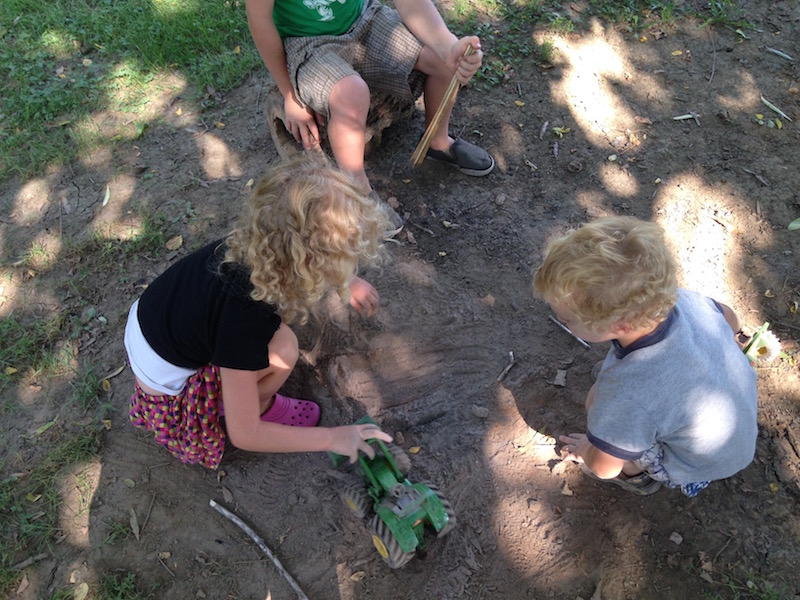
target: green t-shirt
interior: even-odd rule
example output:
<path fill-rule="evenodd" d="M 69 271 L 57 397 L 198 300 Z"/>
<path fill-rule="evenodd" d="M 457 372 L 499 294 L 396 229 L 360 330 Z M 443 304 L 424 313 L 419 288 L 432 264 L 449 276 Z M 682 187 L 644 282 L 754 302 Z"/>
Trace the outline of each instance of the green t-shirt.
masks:
<path fill-rule="evenodd" d="M 346 32 L 362 11 L 363 0 L 274 0 L 273 19 L 282 40 L 288 37 L 304 37 L 324 35 L 340 35 Z"/>

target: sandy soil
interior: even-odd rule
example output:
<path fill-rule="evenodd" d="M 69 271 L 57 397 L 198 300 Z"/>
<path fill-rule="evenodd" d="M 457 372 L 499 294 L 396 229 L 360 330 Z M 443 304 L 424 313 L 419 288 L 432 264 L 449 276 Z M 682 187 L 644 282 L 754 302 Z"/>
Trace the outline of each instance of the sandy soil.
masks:
<path fill-rule="evenodd" d="M 555 42 L 554 67 L 545 69 L 529 59 L 495 89 L 466 88 L 458 99 L 451 130 L 493 152 L 499 166 L 489 178 L 473 179 L 428 163 L 413 170 L 408 160 L 424 127 L 421 113 L 392 127 L 368 160 L 368 171 L 381 195 L 395 197 L 410 219 L 384 270 L 364 274 L 382 293 L 381 313 L 370 322 L 331 306 L 320 308 L 318 321 L 298 331 L 304 356 L 288 388 L 322 403 L 324 424 L 345 424 L 369 414 L 412 452 L 411 479 L 434 481 L 454 506 L 459 526 L 398 571 L 385 567 L 365 528 L 338 499 L 346 476 L 324 455 L 255 456 L 231 449 L 218 473 L 179 464 L 127 422 L 126 406 L 133 379 L 127 369 L 111 380 L 111 420 L 99 462 L 63 473 L 63 541 L 24 574 L 29 585 L 15 598 L 41 598 L 88 581 L 92 590 L 103 573 L 136 573 L 138 589 L 159 598 L 293 598 L 295 591 L 249 538 L 208 506 L 212 498 L 238 514 L 265 540 L 310 599 L 320 599 L 800 597 L 800 389 L 795 362 L 787 358 L 759 367 L 759 437 L 755 461 L 746 470 L 690 499 L 668 489 L 643 499 L 584 477 L 575 465 L 560 462 L 554 437 L 584 427 L 583 404 L 593 364 L 608 350 L 603 344 L 585 348 L 550 322 L 548 307 L 532 298 L 531 274 L 548 239 L 599 215 L 628 214 L 662 223 L 681 265 L 681 283 L 731 305 L 751 332 L 768 319 L 789 357 L 797 350 L 800 236 L 786 225 L 800 214 L 800 101 L 797 64 L 769 52 L 771 46 L 800 59 L 800 8 L 793 2 L 749 3 L 745 14 L 757 26 L 745 35 L 688 21 L 633 33 L 588 19 L 578 2 L 568 8 L 583 32 L 554 37 L 536 29 L 534 37 Z M 66 239 L 91 235 L 124 236 L 138 225 L 141 210 L 165 215 L 183 247 L 154 256 L 129 256 L 87 279 L 81 257 L 59 260 L 32 278 L 20 270 L 5 286 L 3 310 L 43 314 L 58 308 L 84 318 L 74 361 L 106 375 L 124 365 L 122 330 L 129 305 L 148 281 L 181 256 L 226 232 L 248 192 L 248 183 L 278 159 L 262 108 L 269 80 L 261 73 L 233 92 L 212 113 L 196 113 L 178 97 L 141 139 L 26 183 L 7 186 L 0 197 L 0 240 L 4 257 L 21 255 L 35 242 L 58 253 Z M 22 469 L 37 448 L 26 436 L 61 413 L 63 426 L 82 417 L 61 402 L 70 392 L 68 382 L 29 381 L 0 393 L 21 405 L 5 428 L 12 472 Z M 762 95 L 787 115 L 778 129 L 775 114 L 761 102 Z M 129 531 L 132 509 L 139 522 L 139 539 Z M 566 371 L 565 385 L 554 384 L 558 371 Z"/>

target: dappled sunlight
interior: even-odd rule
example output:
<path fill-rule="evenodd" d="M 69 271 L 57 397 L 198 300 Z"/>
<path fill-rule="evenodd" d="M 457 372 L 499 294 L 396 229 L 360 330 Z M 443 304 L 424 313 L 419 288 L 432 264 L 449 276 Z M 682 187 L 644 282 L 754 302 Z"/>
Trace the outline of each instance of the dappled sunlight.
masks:
<path fill-rule="evenodd" d="M 42 177 L 38 177 L 32 179 L 23 185 L 20 191 L 17 195 L 12 212 L 7 216 L 10 223 L 22 227 L 28 227 L 37 223 L 41 220 L 46 213 L 50 205 L 50 185 L 46 178 Z"/>
<path fill-rule="evenodd" d="M 112 167 L 113 161 L 113 155 L 112 148 L 108 147 L 101 147 L 84 156 L 79 160 L 80 164 L 89 170 L 108 169 L 109 171 Z"/>
<path fill-rule="evenodd" d="M 54 266 L 64 246 L 63 239 L 58 231 L 53 231 L 43 230 L 37 234 L 30 244 L 29 249 L 26 254 L 26 267 L 34 269 L 38 272 L 42 272 Z"/>
<path fill-rule="evenodd" d="M 612 31 L 606 32 L 596 21 L 593 26 L 594 34 L 576 42 L 562 37 L 554 37 L 553 44 L 565 61 L 563 79 L 551 85 L 553 97 L 567 98 L 572 115 L 587 137 L 595 143 L 601 143 L 610 131 L 624 131 L 635 123 L 635 115 L 629 106 L 620 99 L 619 95 L 612 87 L 612 82 L 620 82 L 630 79 L 633 69 L 605 39 Z"/>
<path fill-rule="evenodd" d="M 516 159 L 521 159 L 525 158 L 524 153 L 526 145 L 523 135 L 523 131 L 517 127 L 504 122 L 501 126 L 500 137 L 500 147 L 506 149 L 514 149 L 514 153 L 508 153 Z M 507 160 L 510 156 L 503 157 Z"/>
<path fill-rule="evenodd" d="M 105 190 L 101 204 L 90 224 L 90 228 L 96 231 L 107 228 L 112 228 L 120 231 L 119 239 L 131 238 L 130 227 L 119 222 L 123 220 L 123 215 L 127 215 L 129 202 L 137 185 L 137 179 L 131 175 L 119 175 L 113 180 L 108 182 L 101 188 Z"/>
<path fill-rule="evenodd" d="M 201 156 L 201 163 L 204 169 L 206 176 L 211 179 L 219 179 L 225 177 L 242 177 L 242 170 L 238 158 L 228 147 L 225 141 L 213 133 L 207 133 L 204 135 L 198 136 L 196 140 Z"/>
<path fill-rule="evenodd" d="M 66 474 L 62 475 L 58 484 L 59 492 L 62 500 L 60 504 L 58 520 L 60 529 L 72 546 L 86 549 L 90 548 L 89 527 L 90 506 L 99 484 L 102 468 L 100 461 L 79 465 L 74 465 Z"/>
<path fill-rule="evenodd" d="M 717 100 L 724 109 L 740 111 L 746 113 L 769 112 L 761 101 L 761 94 L 758 88 L 758 85 L 752 73 L 744 70 L 738 72 L 740 79 L 728 93 L 718 95 Z"/>
<path fill-rule="evenodd" d="M 623 198 L 631 198 L 635 196 L 639 193 L 639 184 L 635 177 L 633 177 L 628 169 L 623 168 L 616 163 L 609 161 L 600 168 L 599 175 L 604 189 L 618 197 Z"/>
<path fill-rule="evenodd" d="M 21 281 L 20 277 L 14 277 L 12 272 L 5 270 L 0 270 L 0 318 L 4 318 L 9 316 L 13 313 L 16 306 L 16 299 L 18 295 Z"/>
<path fill-rule="evenodd" d="M 575 200 L 577 204 L 583 207 L 587 210 L 587 214 L 592 217 L 603 216 L 608 214 L 605 205 L 608 200 L 608 196 L 602 188 L 595 188 L 575 190 L 574 194 Z"/>
<path fill-rule="evenodd" d="M 168 2 L 161 0 L 152 0 L 151 3 L 153 14 L 160 17 L 171 18 L 195 13 L 202 10 L 199 0 L 184 0 L 181 2 Z"/>
<path fill-rule="evenodd" d="M 433 264 L 409 257 L 408 261 L 400 262 L 393 266 L 396 268 L 398 274 L 410 285 L 417 287 L 431 287 L 435 286 L 436 269 Z"/>
<path fill-rule="evenodd" d="M 732 219 L 732 213 L 751 213 L 750 203 L 733 187 L 719 184 L 712 186 L 693 174 L 673 177 L 661 184 L 654 205 L 655 220 L 665 229 L 667 239 L 682 271 L 679 275 L 679 284 L 687 288 L 700 290 L 722 302 L 728 302 L 732 288 L 743 288 L 747 282 L 747 275 L 740 266 L 742 262 L 740 240 L 733 223 L 747 221 L 743 214 L 741 219 Z"/>

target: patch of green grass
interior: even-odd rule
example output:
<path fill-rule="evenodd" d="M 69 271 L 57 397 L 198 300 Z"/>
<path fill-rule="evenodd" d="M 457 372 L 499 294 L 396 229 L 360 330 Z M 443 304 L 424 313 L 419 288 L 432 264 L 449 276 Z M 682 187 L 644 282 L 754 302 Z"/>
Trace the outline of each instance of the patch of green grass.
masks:
<path fill-rule="evenodd" d="M 568 34 L 573 32 L 575 27 L 574 22 L 569 17 L 555 13 L 550 13 L 546 16 L 548 24 L 548 28 L 555 33 L 562 34 Z"/>
<path fill-rule="evenodd" d="M 97 404 L 99 400 L 104 393 L 102 386 L 102 379 L 97 376 L 92 368 L 79 371 L 73 378 L 70 383 L 73 388 L 73 401 L 85 412 Z"/>
<path fill-rule="evenodd" d="M 703 595 L 708 600 L 756 600 L 782 600 L 791 597 L 791 593 L 785 584 L 778 588 L 757 574 L 748 573 L 741 578 L 722 573 L 720 576 L 721 584 L 725 586 L 726 590 L 725 594 L 717 593 Z"/>
<path fill-rule="evenodd" d="M 38 442 L 45 447 L 34 464 L 28 465 L 28 473 L 5 476 L 0 482 L 0 595 L 6 594 L 19 579 L 20 572 L 12 568 L 17 562 L 45 551 L 59 534 L 58 517 L 61 500 L 57 486 L 57 474 L 68 466 L 95 458 L 99 450 L 101 439 L 100 429 L 95 425 L 88 425 L 86 429 L 69 434 L 58 432 Z M 0 472 L 5 472 L 4 458 L 0 465 Z"/>
<path fill-rule="evenodd" d="M 537 50 L 540 62 L 544 64 L 552 64 L 555 52 L 555 48 L 553 42 L 548 40 L 544 40 L 538 47 Z"/>
<path fill-rule="evenodd" d="M 115 545 L 121 543 L 129 537 L 131 533 L 130 524 L 119 522 L 111 525 L 108 530 L 104 543 L 108 545 Z"/>
<path fill-rule="evenodd" d="M 104 269 L 113 264 L 122 264 L 132 255 L 142 255 L 154 257 L 164 251 L 165 245 L 169 238 L 172 226 L 164 214 L 159 212 L 150 214 L 143 210 L 139 214 L 140 223 L 137 233 L 125 239 L 121 239 L 109 230 L 95 230 L 89 241 L 70 248 L 70 253 L 77 256 L 89 254 L 93 255 L 95 265 L 100 269 Z"/>
<path fill-rule="evenodd" d="M 136 585 L 136 574 L 129 572 L 124 577 L 111 574 L 106 575 L 103 579 L 101 586 L 101 597 L 105 600 L 146 600 L 153 597 L 151 593 L 144 594 L 138 591 Z"/>
<path fill-rule="evenodd" d="M 243 2 L 238 0 L 207 2 L 200 0 L 128 0 L 124 2 L 109 0 L 64 0 L 60 2 L 35 2 L 31 0 L 4 0 L 0 5 L 0 182 L 15 174 L 26 177 L 48 165 L 66 162 L 93 145 L 111 142 L 100 135 L 91 137 L 79 127 L 92 113 L 106 109 L 140 111 L 155 82 L 173 73 L 187 81 L 193 91 L 186 92 L 200 98 L 210 84 L 218 91 L 230 89 L 261 63 L 248 30 Z"/>
<path fill-rule="evenodd" d="M 698 15 L 703 21 L 701 27 L 705 27 L 709 25 L 718 25 L 728 27 L 733 29 L 738 28 L 752 28 L 753 26 L 744 16 L 744 11 L 739 5 L 738 0 L 712 0 L 701 5 Z"/>
<path fill-rule="evenodd" d="M 8 316 L 0 319 L 0 383 L 5 383 L 28 372 L 49 372 L 56 362 L 54 344 L 58 340 L 65 316 L 59 315 L 46 319 L 30 316 L 20 316 L 13 313 Z"/>

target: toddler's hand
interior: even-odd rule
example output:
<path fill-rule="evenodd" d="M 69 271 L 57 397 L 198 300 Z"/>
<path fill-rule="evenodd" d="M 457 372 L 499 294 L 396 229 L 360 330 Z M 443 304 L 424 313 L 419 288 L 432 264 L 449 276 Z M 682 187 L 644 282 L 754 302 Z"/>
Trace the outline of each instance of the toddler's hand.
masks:
<path fill-rule="evenodd" d="M 482 64 L 482 54 L 479 37 L 474 36 L 462 38 L 455 42 L 451 48 L 447 63 L 451 70 L 454 71 L 459 81 L 462 85 L 466 85 Z M 476 52 L 468 56 L 463 56 L 468 46 L 472 46 Z"/>
<path fill-rule="evenodd" d="M 375 454 L 374 450 L 371 445 L 366 442 L 366 440 L 375 438 L 380 439 L 385 442 L 391 442 L 393 437 L 382 431 L 377 425 L 371 424 L 360 424 L 358 425 L 344 426 L 333 428 L 334 437 L 332 446 L 330 450 L 338 454 L 344 455 L 349 457 L 350 463 L 355 463 L 358 459 L 358 452 L 362 451 L 370 458 L 374 458 Z"/>
<path fill-rule="evenodd" d="M 320 138 L 318 126 L 318 117 L 314 111 L 300 102 L 292 91 L 291 96 L 284 99 L 284 109 L 287 129 L 297 142 L 302 143 L 305 149 L 309 150 L 313 147 L 319 145 Z"/>
<path fill-rule="evenodd" d="M 372 317 L 378 309 L 379 303 L 379 295 L 375 288 L 369 283 L 359 277 L 355 276 L 351 281 L 349 286 L 350 290 L 350 305 L 360 314 L 366 317 Z"/>
<path fill-rule="evenodd" d="M 561 449 L 561 454 L 562 460 L 567 460 L 578 463 L 584 462 L 584 456 L 588 446 L 591 446 L 585 434 L 573 433 L 567 435 L 559 436 L 559 441 L 565 444 Z"/>

